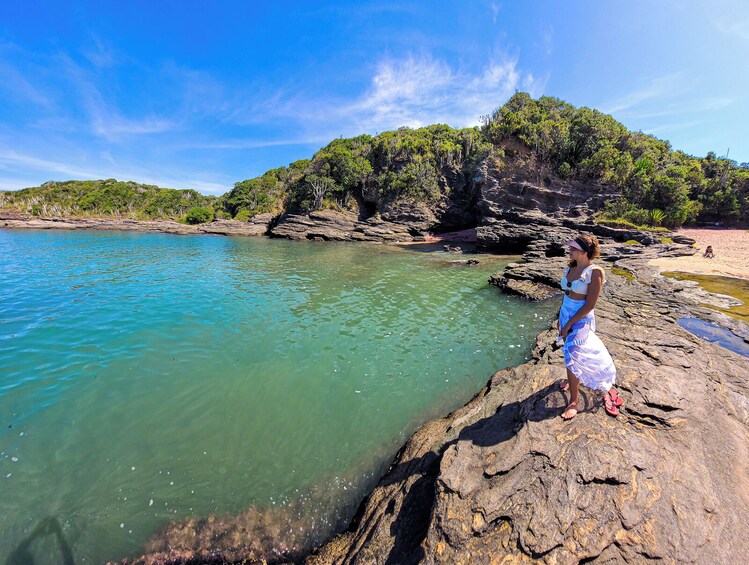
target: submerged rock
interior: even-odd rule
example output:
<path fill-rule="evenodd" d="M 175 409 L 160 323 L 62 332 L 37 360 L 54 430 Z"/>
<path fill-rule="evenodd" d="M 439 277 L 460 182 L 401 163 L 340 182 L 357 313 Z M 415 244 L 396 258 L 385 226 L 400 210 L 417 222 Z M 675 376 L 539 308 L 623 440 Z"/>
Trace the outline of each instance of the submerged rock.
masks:
<path fill-rule="evenodd" d="M 283 562 L 302 558 L 308 543 L 311 519 L 293 518 L 294 513 L 282 508 L 264 508 L 251 507 L 238 515 L 210 516 L 204 519 L 191 519 L 170 523 L 147 544 L 145 555 L 135 558 L 122 560 L 121 565 L 163 565 L 179 563 L 252 563 Z"/>

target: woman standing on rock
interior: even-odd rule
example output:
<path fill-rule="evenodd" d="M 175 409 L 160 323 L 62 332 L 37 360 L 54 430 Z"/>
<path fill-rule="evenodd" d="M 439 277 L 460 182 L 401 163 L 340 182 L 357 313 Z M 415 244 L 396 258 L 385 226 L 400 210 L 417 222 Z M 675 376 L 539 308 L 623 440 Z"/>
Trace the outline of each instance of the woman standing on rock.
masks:
<path fill-rule="evenodd" d="M 616 375 L 616 370 L 610 355 L 600 339 L 595 333 L 595 323 L 594 308 L 599 297 L 605 279 L 603 269 L 592 263 L 593 259 L 600 256 L 599 242 L 594 235 L 581 235 L 573 240 L 566 242 L 570 259 L 569 265 L 565 270 L 560 284 L 565 293 L 559 316 L 559 336 L 564 341 L 563 349 L 568 378 L 560 383 L 561 390 L 570 390 L 570 402 L 562 416 L 566 420 L 572 419 L 578 412 L 578 395 L 580 383 L 592 389 L 603 391 L 605 411 L 614 417 L 619 414 L 618 408 L 623 402 L 613 387 Z"/>

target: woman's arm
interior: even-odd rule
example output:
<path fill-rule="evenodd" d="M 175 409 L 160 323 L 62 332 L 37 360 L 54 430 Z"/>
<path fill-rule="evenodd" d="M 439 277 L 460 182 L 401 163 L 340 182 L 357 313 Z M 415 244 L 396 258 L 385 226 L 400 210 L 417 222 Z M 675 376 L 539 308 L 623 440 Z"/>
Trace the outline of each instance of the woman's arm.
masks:
<path fill-rule="evenodd" d="M 560 333 L 563 337 L 566 337 L 572 326 L 577 322 L 581 320 L 593 310 L 596 304 L 601 292 L 603 281 L 602 271 L 596 267 L 591 274 L 591 281 L 589 285 L 585 303 L 571 319 L 567 323 L 561 330 Z"/>

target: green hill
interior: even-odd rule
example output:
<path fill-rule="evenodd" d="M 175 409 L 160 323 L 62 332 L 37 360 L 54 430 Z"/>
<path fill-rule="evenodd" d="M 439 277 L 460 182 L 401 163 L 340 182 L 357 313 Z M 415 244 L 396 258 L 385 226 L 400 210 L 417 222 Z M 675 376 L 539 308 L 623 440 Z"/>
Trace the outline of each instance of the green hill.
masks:
<path fill-rule="evenodd" d="M 182 220 L 189 210 L 198 207 L 207 207 L 212 212 L 219 201 L 219 197 L 203 195 L 194 190 L 179 190 L 112 179 L 108 180 L 48 182 L 38 187 L 0 193 L 0 208 L 13 210 L 37 216 L 56 216 L 61 217 L 84 216 L 116 216 L 137 219 L 151 219 L 168 218 Z"/>

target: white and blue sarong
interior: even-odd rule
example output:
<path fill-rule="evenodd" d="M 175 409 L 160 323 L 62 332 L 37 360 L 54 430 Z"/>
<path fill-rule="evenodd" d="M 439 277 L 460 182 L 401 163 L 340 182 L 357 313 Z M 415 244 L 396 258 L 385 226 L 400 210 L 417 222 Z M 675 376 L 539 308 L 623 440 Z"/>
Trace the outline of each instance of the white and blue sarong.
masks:
<path fill-rule="evenodd" d="M 600 339 L 595 333 L 595 319 L 594 312 L 592 311 L 573 325 L 563 345 L 564 358 L 566 367 L 577 377 L 584 386 L 596 390 L 607 391 L 614 386 L 616 375 L 616 369 L 612 359 L 606 348 Z M 560 327 L 564 327 L 585 303 L 585 300 L 572 299 L 565 295 L 559 315 Z"/>

